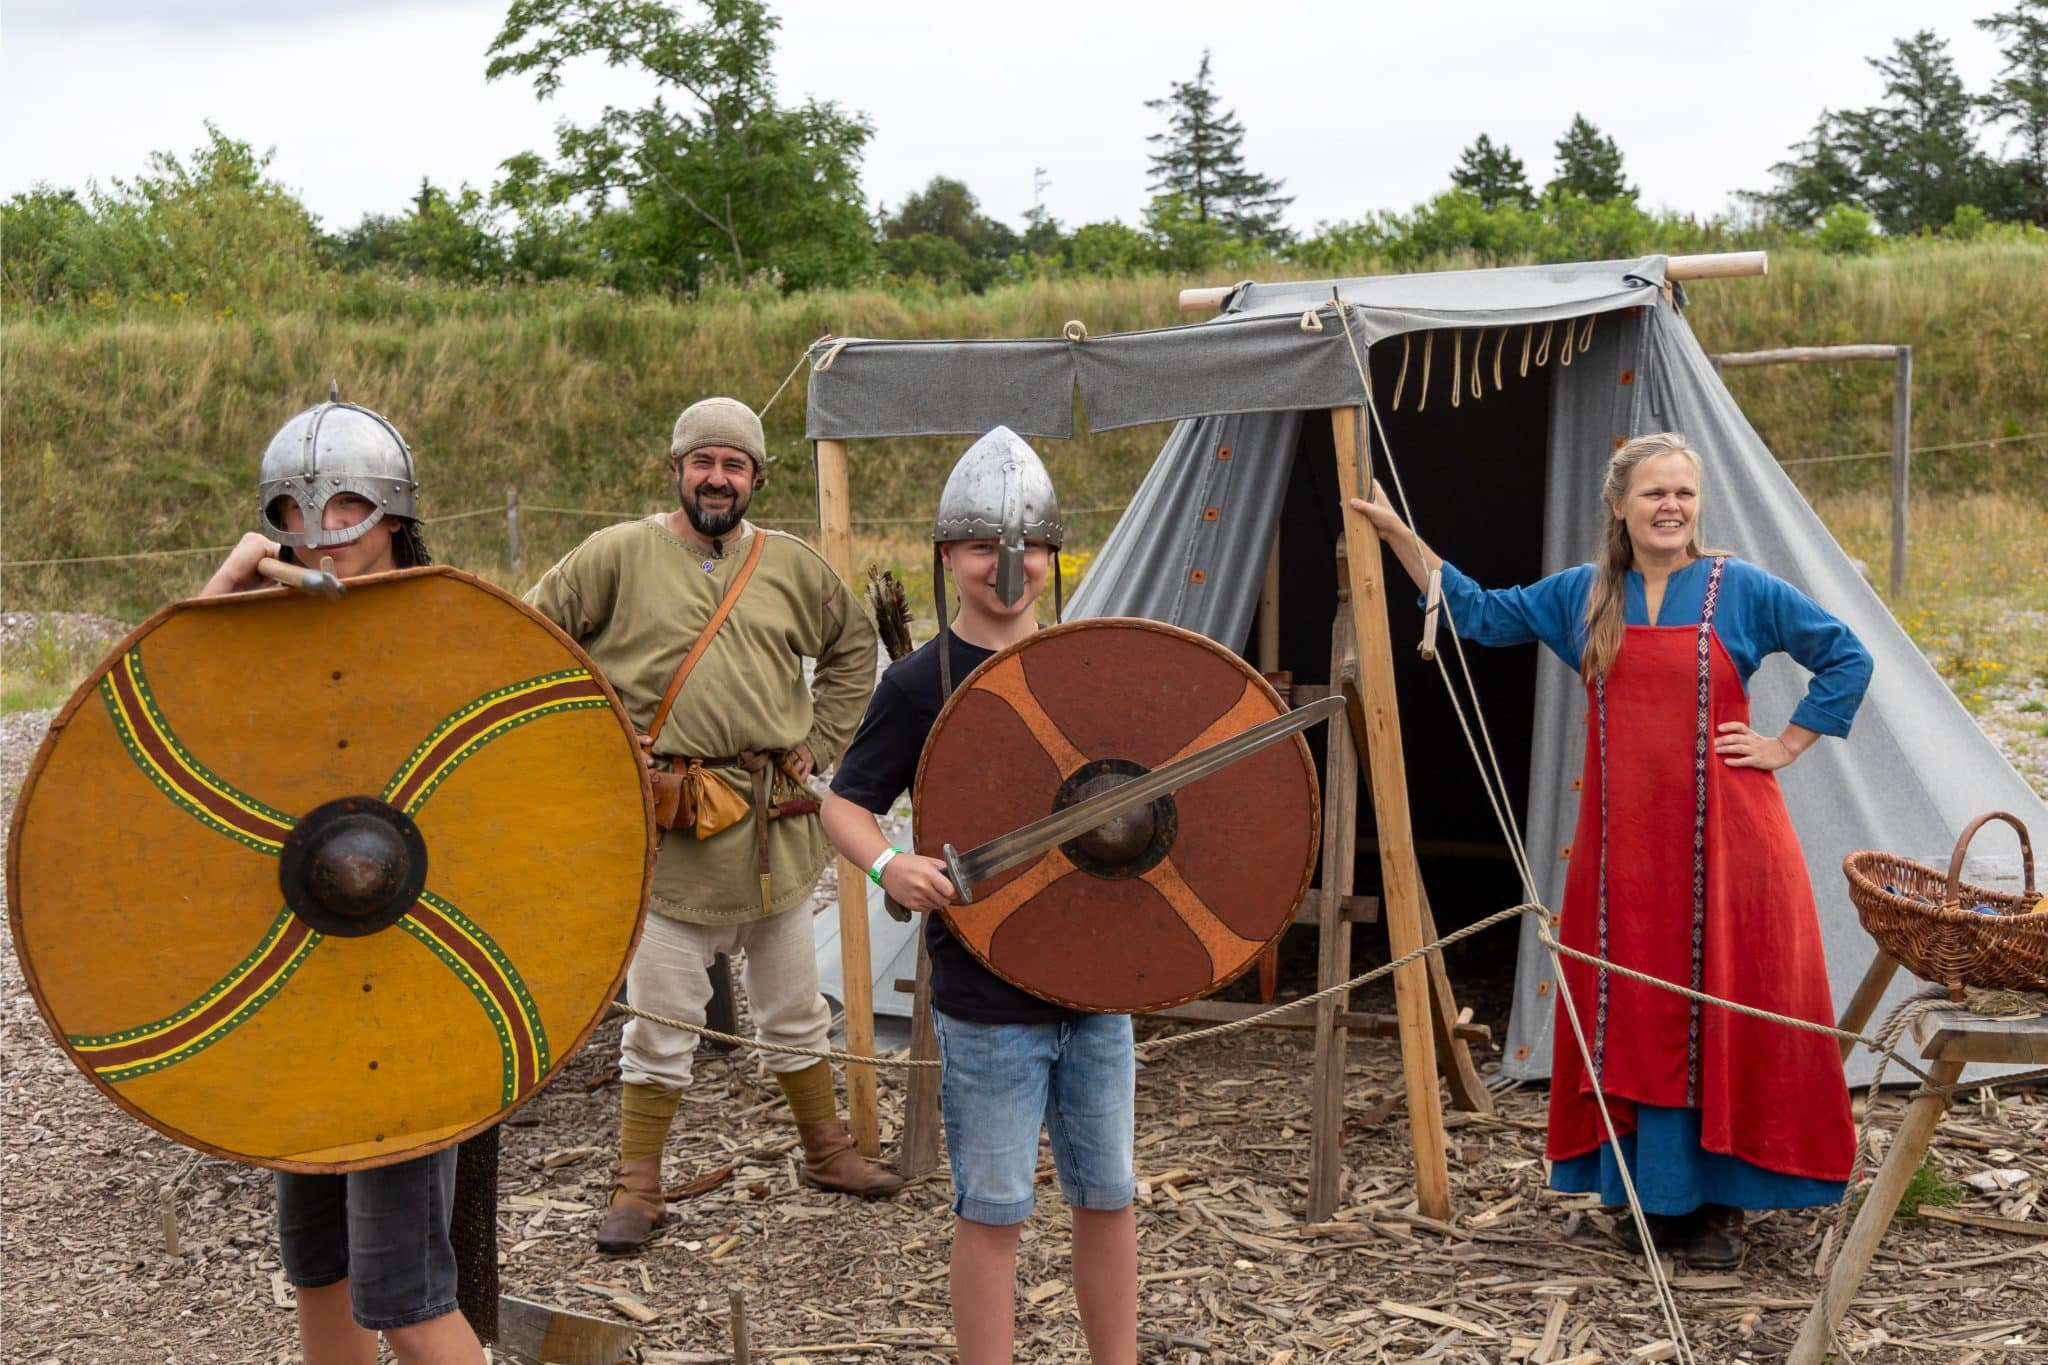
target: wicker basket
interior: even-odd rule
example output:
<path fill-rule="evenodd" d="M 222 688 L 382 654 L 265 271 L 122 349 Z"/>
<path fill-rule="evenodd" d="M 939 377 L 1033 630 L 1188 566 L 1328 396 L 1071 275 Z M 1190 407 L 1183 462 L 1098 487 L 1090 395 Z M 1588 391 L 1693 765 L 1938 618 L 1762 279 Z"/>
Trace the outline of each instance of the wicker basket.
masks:
<path fill-rule="evenodd" d="M 1946 986 L 1952 998 L 1961 1001 L 1964 987 L 2048 992 L 2048 912 L 2029 913 L 2038 902 L 2029 833 L 2016 817 L 2000 811 L 1977 816 L 1962 832 L 1945 875 L 1928 866 L 1880 852 L 1857 852 L 1844 860 L 1844 872 L 1863 927 L 1885 951 L 1923 979 Z M 1960 882 L 1960 871 L 1971 840 L 1983 825 L 1994 818 L 2008 823 L 2019 833 L 2026 890 L 2017 893 L 1996 891 Z M 1996 914 L 1983 914 L 1970 907 L 1989 905 Z"/>

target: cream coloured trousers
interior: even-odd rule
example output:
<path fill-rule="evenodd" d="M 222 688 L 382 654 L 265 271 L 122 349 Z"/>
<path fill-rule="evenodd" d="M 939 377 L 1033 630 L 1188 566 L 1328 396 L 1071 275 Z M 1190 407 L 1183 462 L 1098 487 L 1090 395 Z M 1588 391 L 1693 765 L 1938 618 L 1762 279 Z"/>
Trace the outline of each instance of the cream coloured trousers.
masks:
<path fill-rule="evenodd" d="M 650 912 L 627 975 L 627 1000 L 636 1007 L 703 1025 L 711 993 L 708 971 L 720 951 L 738 964 L 757 1040 L 819 1049 L 826 1045 L 831 1011 L 819 989 L 811 911 L 807 903 L 768 917 L 725 926 L 686 923 Z M 622 1035 L 621 1075 L 624 1082 L 679 1090 L 689 1084 L 698 1035 L 629 1016 Z M 768 1069 L 779 1074 L 804 1070 L 818 1059 L 769 1053 L 762 1054 Z"/>

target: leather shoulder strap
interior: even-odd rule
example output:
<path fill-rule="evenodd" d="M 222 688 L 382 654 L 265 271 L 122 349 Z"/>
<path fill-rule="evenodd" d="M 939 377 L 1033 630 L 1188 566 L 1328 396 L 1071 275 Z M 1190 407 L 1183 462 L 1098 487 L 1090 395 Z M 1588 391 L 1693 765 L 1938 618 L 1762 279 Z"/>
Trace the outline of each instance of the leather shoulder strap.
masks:
<path fill-rule="evenodd" d="M 726 620 L 755 570 L 769 536 L 776 533 L 757 527 L 748 553 L 705 628 L 686 654 L 666 691 L 654 716 L 648 732 L 650 736 L 658 737 L 685 681 L 703 655 Z"/>

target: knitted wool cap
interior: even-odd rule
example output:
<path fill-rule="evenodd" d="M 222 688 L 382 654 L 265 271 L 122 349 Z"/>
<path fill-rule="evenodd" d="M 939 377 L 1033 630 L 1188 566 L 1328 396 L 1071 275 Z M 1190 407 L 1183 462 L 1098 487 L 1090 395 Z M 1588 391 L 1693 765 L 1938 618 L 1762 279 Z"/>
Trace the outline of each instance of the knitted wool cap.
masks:
<path fill-rule="evenodd" d="M 759 470 L 766 467 L 765 439 L 762 425 L 757 415 L 743 403 L 728 397 L 712 397 L 695 402 L 683 410 L 675 424 L 669 454 L 679 458 L 705 446 L 722 446 L 743 451 L 751 457 Z"/>

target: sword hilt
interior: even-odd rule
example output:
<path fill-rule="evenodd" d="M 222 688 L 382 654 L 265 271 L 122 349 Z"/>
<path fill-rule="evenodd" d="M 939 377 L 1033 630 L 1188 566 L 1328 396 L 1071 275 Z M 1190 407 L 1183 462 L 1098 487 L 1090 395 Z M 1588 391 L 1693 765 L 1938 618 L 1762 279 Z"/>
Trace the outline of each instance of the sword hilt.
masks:
<path fill-rule="evenodd" d="M 954 846 L 949 843 L 942 846 L 942 855 L 947 867 L 948 873 L 955 886 L 957 895 L 957 904 L 965 905 L 973 903 L 972 889 L 958 853 Z"/>

